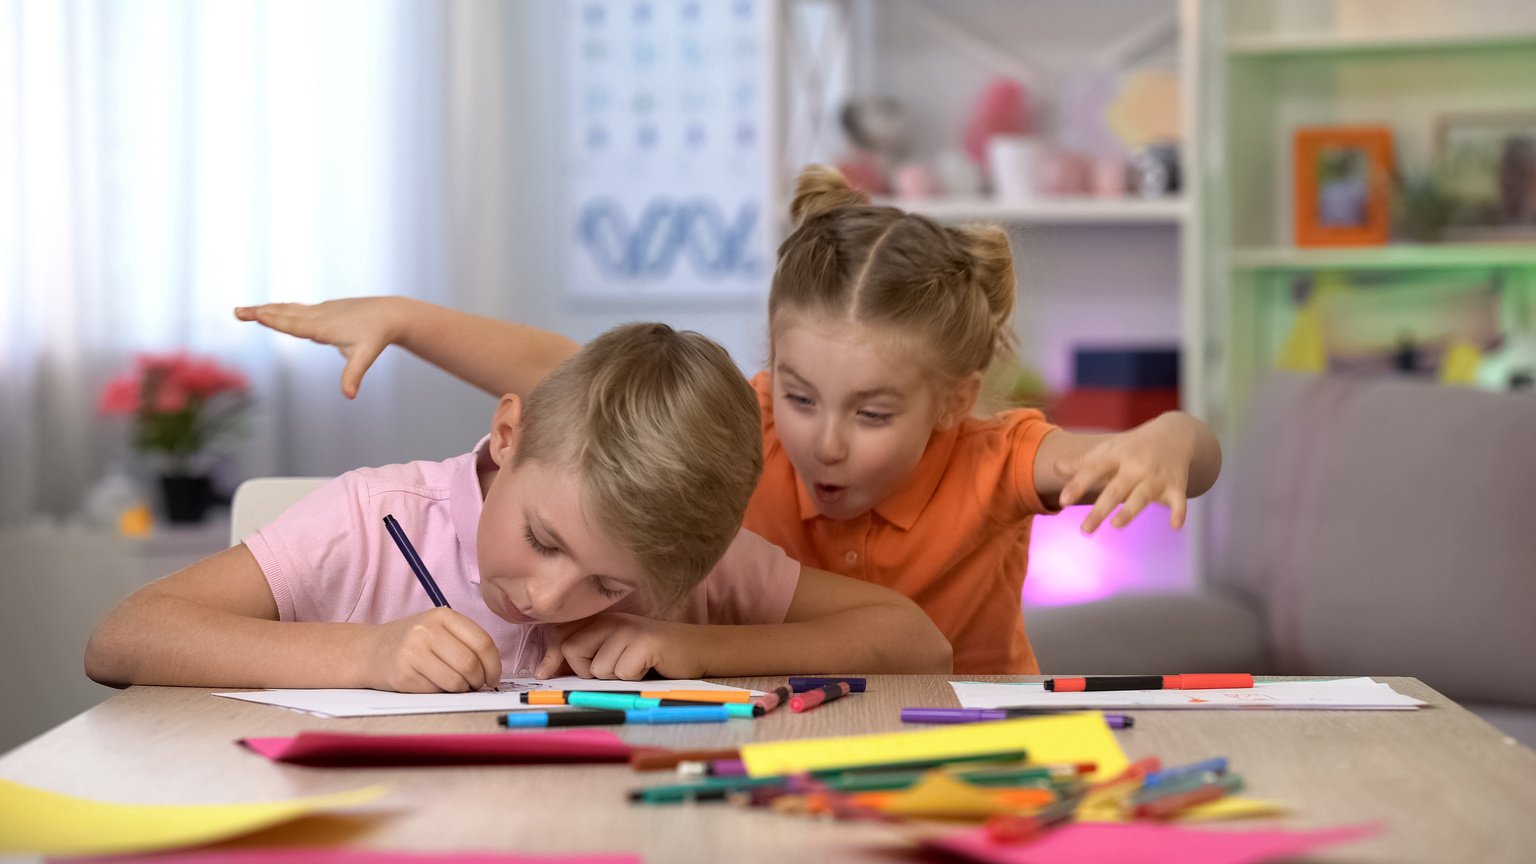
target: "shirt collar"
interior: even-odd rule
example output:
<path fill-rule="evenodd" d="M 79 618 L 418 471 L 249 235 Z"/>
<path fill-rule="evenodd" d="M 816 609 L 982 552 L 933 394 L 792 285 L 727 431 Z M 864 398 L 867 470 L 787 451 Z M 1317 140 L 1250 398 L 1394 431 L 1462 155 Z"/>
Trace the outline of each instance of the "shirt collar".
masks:
<path fill-rule="evenodd" d="M 451 481 L 451 493 L 450 512 L 461 547 L 461 556 L 467 556 L 468 562 L 476 562 L 478 526 L 484 503 L 478 479 L 478 469 L 483 464 L 491 464 L 488 450 L 489 434 L 475 446 L 472 452 L 461 457 L 460 468 Z M 466 567 L 470 583 L 478 585 L 480 580 L 478 566 Z"/>
<path fill-rule="evenodd" d="M 872 509 L 883 519 L 904 531 L 909 531 L 933 495 L 945 471 L 959 436 L 959 428 L 958 424 L 933 432 L 921 458 L 905 482 Z M 805 521 L 821 516 L 803 481 L 796 484 L 800 518 Z"/>

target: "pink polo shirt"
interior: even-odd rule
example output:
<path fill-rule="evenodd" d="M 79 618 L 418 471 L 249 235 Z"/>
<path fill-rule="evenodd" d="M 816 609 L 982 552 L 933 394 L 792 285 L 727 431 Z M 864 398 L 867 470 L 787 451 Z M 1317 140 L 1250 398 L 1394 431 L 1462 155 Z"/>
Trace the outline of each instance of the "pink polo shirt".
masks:
<path fill-rule="evenodd" d="M 451 607 L 478 623 L 499 645 L 505 676 L 529 676 L 544 652 L 543 625 L 515 624 L 489 610 L 480 596 L 476 539 L 483 501 L 477 477 L 477 459 L 489 464 L 485 438 L 472 452 L 441 462 L 422 461 L 350 471 L 314 491 L 244 540 L 266 577 L 282 621 L 383 623 L 427 610 L 433 606 L 381 522 L 390 513 L 398 520 Z M 798 582 L 800 566 L 779 548 L 744 530 L 673 618 L 690 623 L 731 624 L 782 624 Z M 637 612 L 636 599 L 624 598 L 613 611 Z"/>

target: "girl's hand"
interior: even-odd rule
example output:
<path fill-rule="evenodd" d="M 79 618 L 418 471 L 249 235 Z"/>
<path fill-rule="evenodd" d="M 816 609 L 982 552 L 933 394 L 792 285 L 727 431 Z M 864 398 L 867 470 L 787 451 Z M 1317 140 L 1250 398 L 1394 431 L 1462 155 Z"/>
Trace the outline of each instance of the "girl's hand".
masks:
<path fill-rule="evenodd" d="M 1121 506 L 1111 523 L 1118 528 L 1126 527 L 1151 501 L 1161 502 L 1170 509 L 1170 526 L 1180 529 L 1185 521 L 1191 461 L 1196 455 L 1197 432 L 1190 424 L 1196 422 L 1181 414 L 1166 414 L 1125 433 L 1106 436 L 1076 459 L 1058 461 L 1054 468 L 1066 481 L 1057 500 L 1063 508 L 1089 496 L 1094 500 L 1094 507 L 1082 523 L 1082 531 L 1092 534 L 1116 507 Z"/>
<path fill-rule="evenodd" d="M 317 304 L 273 303 L 250 307 L 235 307 L 235 316 L 240 320 L 257 322 L 270 329 L 337 348 L 347 361 L 342 374 L 342 393 L 349 399 L 355 398 L 365 373 L 380 353 L 398 337 L 400 316 L 409 313 L 403 310 L 403 298 L 385 297 L 369 297 L 332 300 Z"/>
<path fill-rule="evenodd" d="M 367 686 L 374 689 L 402 692 L 472 692 L 488 685 L 493 688 L 499 685 L 501 678 L 501 657 L 494 641 L 481 627 L 463 615 L 444 606 L 380 625 L 368 625 L 359 660 Z"/>
<path fill-rule="evenodd" d="M 547 632 L 546 653 L 535 671 L 538 678 L 553 678 L 567 664 L 575 675 L 585 678 L 640 680 L 652 669 L 669 678 L 697 678 L 704 674 L 705 668 L 700 648 L 692 637 L 694 627 L 625 613 L 604 612 L 589 618 L 550 627 Z"/>

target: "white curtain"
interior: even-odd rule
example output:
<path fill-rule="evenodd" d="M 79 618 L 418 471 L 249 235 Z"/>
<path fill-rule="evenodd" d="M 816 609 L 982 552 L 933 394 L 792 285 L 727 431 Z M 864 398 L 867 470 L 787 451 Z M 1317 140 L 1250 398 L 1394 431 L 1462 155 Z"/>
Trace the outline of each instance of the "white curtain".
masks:
<path fill-rule="evenodd" d="M 0 371 L 0 523 L 42 512 L 67 515 L 106 467 L 132 464 L 124 428 L 95 414 L 95 392 L 137 352 L 181 349 L 216 355 L 250 375 L 256 404 L 231 474 L 329 474 L 360 465 L 412 458 L 442 458 L 467 448 L 487 422 L 489 403 L 390 356 L 375 367 L 354 404 L 339 397 L 340 358 L 334 352 L 233 321 L 233 305 L 381 293 L 407 294 L 452 304 L 491 293 L 505 276 L 503 183 L 505 148 L 502 5 L 496 2 L 229 0 L 0 0 Z"/>

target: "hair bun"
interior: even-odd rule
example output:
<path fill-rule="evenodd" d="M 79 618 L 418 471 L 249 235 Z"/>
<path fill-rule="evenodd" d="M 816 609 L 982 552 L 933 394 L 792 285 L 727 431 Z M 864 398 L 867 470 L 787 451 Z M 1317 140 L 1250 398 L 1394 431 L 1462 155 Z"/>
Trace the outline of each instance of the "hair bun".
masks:
<path fill-rule="evenodd" d="M 866 206 L 870 204 L 868 196 L 850 186 L 840 172 L 831 167 L 823 165 L 811 165 L 804 169 L 797 178 L 795 192 L 790 205 L 790 217 L 793 227 L 798 228 L 814 216 L 840 208 Z"/>

